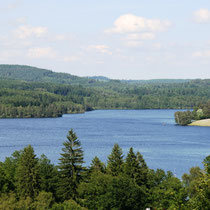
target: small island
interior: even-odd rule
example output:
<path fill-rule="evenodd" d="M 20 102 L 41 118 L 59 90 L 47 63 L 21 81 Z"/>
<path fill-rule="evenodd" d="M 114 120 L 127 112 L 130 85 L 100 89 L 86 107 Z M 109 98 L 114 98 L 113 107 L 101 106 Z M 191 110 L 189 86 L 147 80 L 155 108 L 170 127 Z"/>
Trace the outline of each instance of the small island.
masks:
<path fill-rule="evenodd" d="M 187 125 L 194 126 L 210 126 L 210 101 L 204 104 L 201 104 L 197 107 L 194 108 L 193 111 L 181 111 L 175 112 L 175 119 L 176 123 L 183 126 Z"/>

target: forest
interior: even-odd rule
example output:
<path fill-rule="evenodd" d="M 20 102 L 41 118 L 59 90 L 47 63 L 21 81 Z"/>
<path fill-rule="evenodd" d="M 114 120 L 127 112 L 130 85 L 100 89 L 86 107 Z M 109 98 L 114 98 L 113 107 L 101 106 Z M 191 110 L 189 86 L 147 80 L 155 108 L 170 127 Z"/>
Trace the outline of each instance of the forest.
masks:
<path fill-rule="evenodd" d="M 0 65 L 0 118 L 22 118 L 45 117 L 60 117 L 64 114 L 69 113 L 81 113 L 86 111 L 90 111 L 94 109 L 191 109 L 200 105 L 207 103 L 210 97 L 210 80 L 164 80 L 132 81 L 112 80 L 101 77 L 85 78 L 87 77 L 79 77 L 64 73 L 55 73 L 51 71 L 28 66 L 8 65 Z"/>
<path fill-rule="evenodd" d="M 86 166 L 83 158 L 84 154 L 80 141 L 75 132 L 71 129 L 68 133 L 67 138 L 63 143 L 63 148 L 61 152 L 58 165 L 54 165 L 50 161 L 44 154 L 39 157 L 37 157 L 31 144 L 19 151 L 15 151 L 11 156 L 6 158 L 4 162 L 0 162 L 0 209 L 4 210 L 9 209 L 44 209 L 64 210 L 83 209 L 132 209 L 137 210 L 149 208 L 154 209 L 197 209 L 208 210 L 210 205 L 209 195 L 210 191 L 210 155 L 205 158 L 203 162 L 204 168 L 192 167 L 188 173 L 184 173 L 181 180 L 174 176 L 172 172 L 160 169 L 154 170 L 149 168 L 140 152 L 135 152 L 135 149 L 131 147 L 125 156 L 122 150 L 118 144 L 114 144 L 113 148 L 105 163 L 101 162 L 98 157 L 93 157 L 92 163 L 88 166 Z"/>

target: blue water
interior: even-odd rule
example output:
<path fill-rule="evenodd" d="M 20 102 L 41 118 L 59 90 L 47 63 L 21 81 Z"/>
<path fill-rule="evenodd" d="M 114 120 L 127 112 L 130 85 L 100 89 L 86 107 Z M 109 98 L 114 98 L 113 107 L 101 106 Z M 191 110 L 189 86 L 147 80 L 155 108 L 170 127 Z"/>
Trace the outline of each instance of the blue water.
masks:
<path fill-rule="evenodd" d="M 184 127 L 175 125 L 174 118 L 174 112 L 178 110 L 99 110 L 97 111 L 87 112 L 83 114 L 65 115 L 61 118 L 25 119 L 0 119 L 0 161 L 4 160 L 6 156 L 10 156 L 15 150 L 19 150 L 31 143 L 34 148 L 36 153 L 39 157 L 43 152 L 53 163 L 57 164 L 60 156 L 63 141 L 66 140 L 66 135 L 72 127 L 81 141 L 85 156 L 86 165 L 89 165 L 94 156 L 98 156 L 102 161 L 106 162 L 107 157 L 110 153 L 114 143 L 119 143 L 125 155 L 132 146 L 136 152 L 142 153 L 149 167 L 154 169 L 159 168 L 172 171 L 176 176 L 180 177 L 184 172 L 188 172 L 191 167 L 196 166 L 202 166 L 202 162 L 205 157 L 210 154 L 210 127 L 202 127 L 188 126 Z"/>

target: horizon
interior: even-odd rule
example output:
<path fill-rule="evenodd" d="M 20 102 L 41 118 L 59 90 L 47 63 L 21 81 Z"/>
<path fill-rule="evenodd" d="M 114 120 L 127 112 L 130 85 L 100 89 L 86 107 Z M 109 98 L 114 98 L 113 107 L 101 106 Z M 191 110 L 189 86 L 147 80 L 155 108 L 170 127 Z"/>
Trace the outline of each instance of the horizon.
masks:
<path fill-rule="evenodd" d="M 169 1 L 159 0 L 143 1 L 132 0 L 128 2 L 120 0 L 112 1 L 99 1 L 94 0 L 82 1 L 63 0 L 62 3 L 57 0 L 38 0 L 34 2 L 23 0 L 9 0 L 2 3 L 0 7 L 0 21 L 1 25 L 0 32 L 0 63 L 3 63 L 34 66 L 45 69 L 51 69 L 55 72 L 61 72 L 84 77 L 98 76 L 99 75 L 113 79 L 126 80 L 176 79 L 206 79 L 210 78 L 210 26 L 210 2 L 203 0 L 198 1 L 194 0 L 181 2 L 174 0 Z"/>

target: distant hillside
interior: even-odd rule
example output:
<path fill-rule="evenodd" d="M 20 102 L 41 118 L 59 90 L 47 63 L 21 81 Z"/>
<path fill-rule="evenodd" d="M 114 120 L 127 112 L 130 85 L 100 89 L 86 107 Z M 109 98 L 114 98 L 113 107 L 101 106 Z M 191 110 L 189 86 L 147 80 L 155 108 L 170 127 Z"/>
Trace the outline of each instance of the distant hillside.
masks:
<path fill-rule="evenodd" d="M 164 84 L 169 83 L 167 84 L 174 83 L 181 83 L 188 82 L 191 80 L 189 79 L 153 79 L 149 80 L 121 80 L 121 82 L 131 84 Z"/>
<path fill-rule="evenodd" d="M 70 74 L 64 73 L 56 73 L 50 70 L 43 69 L 29 66 L 19 65 L 0 65 L 0 78 L 9 79 L 19 80 L 35 82 L 46 82 L 64 84 L 83 84 L 91 82 L 92 79 L 90 79 L 83 77 L 74 76 Z"/>
<path fill-rule="evenodd" d="M 110 81 L 110 79 L 106 77 L 102 76 L 90 76 L 92 77 L 87 77 L 87 78 L 101 81 Z"/>
<path fill-rule="evenodd" d="M 0 65 L 0 78 L 7 79 L 20 80 L 32 82 L 45 82 L 49 83 L 68 84 L 90 86 L 106 86 L 113 85 L 121 83 L 128 85 L 134 85 L 155 84 L 178 83 L 184 83 L 189 81 L 191 80 L 183 79 L 164 79 L 142 80 L 113 80 L 103 76 L 82 77 L 76 76 L 66 73 L 57 73 L 50 70 L 43 69 L 35 67 L 28 66 L 22 65 L 9 65 L 4 64 Z"/>

